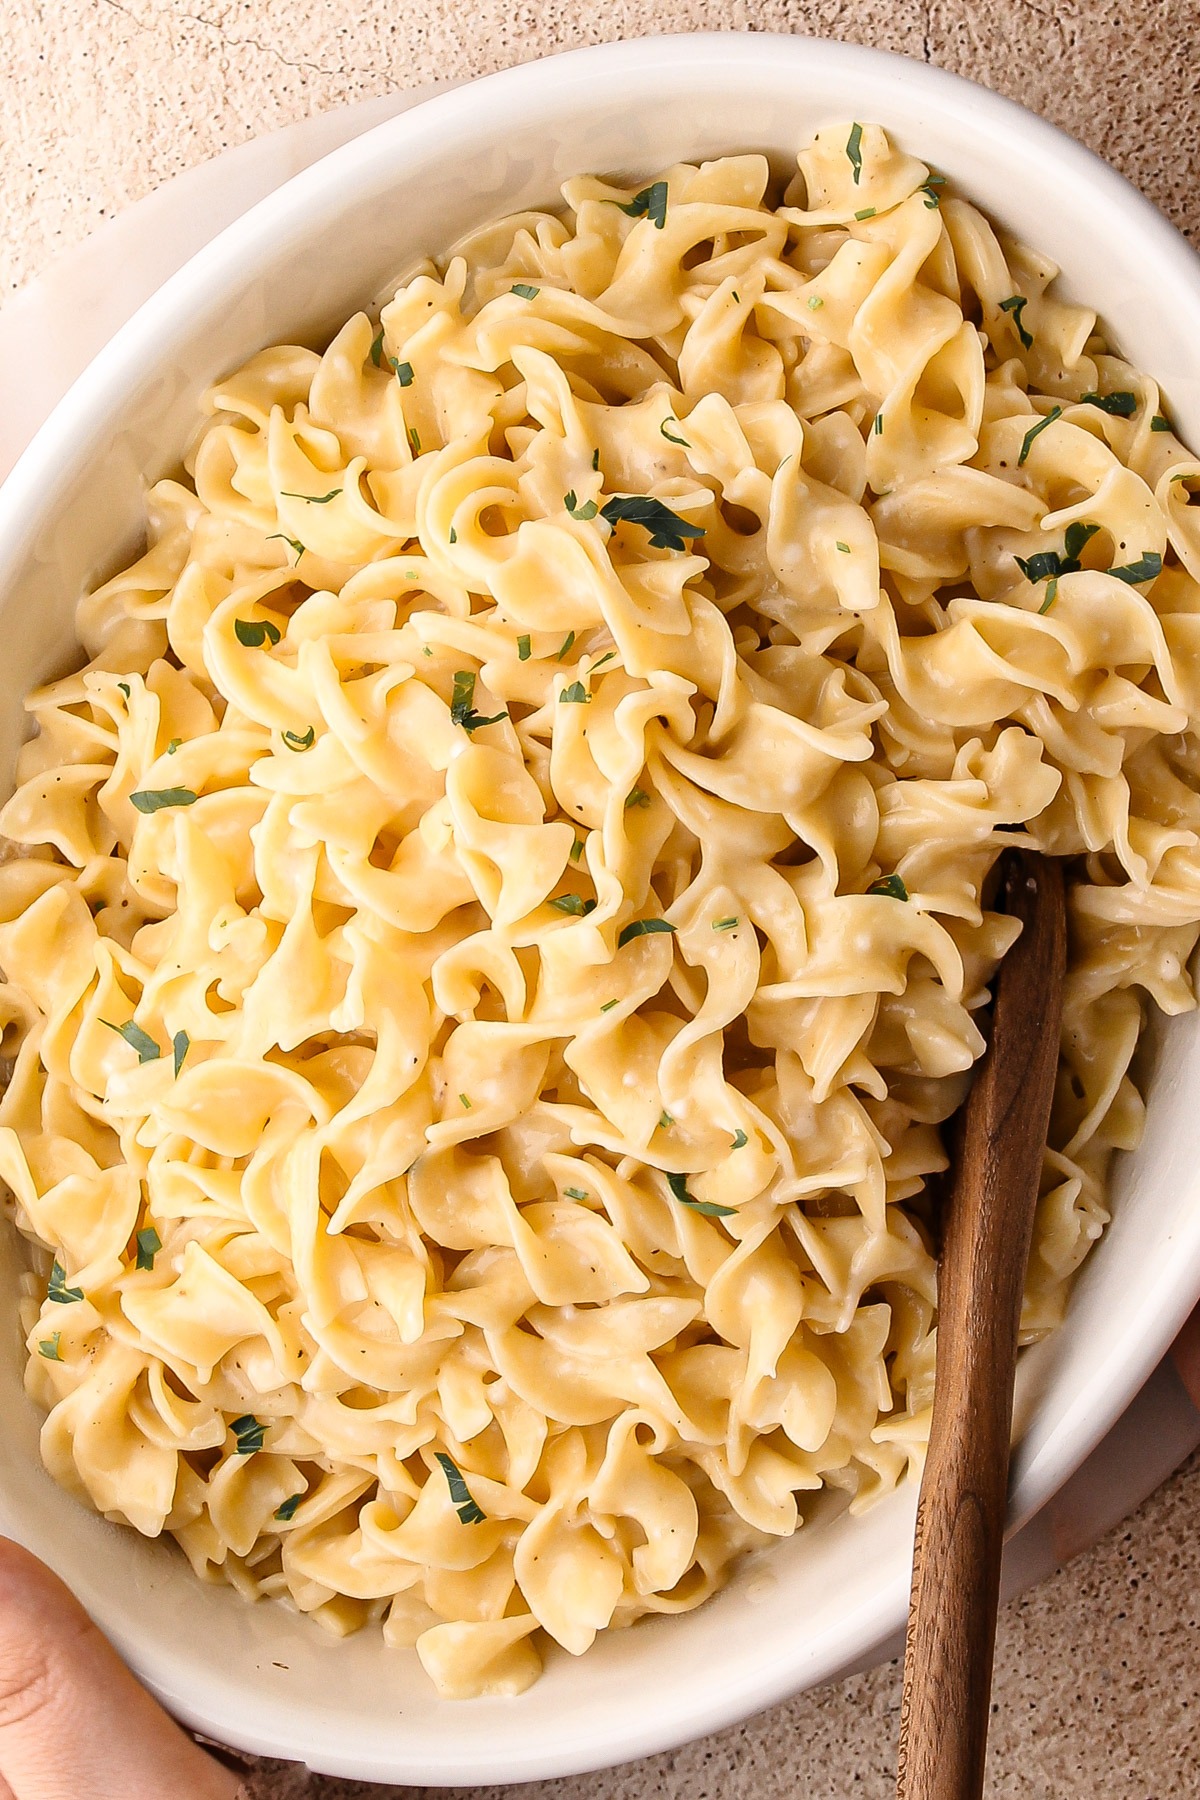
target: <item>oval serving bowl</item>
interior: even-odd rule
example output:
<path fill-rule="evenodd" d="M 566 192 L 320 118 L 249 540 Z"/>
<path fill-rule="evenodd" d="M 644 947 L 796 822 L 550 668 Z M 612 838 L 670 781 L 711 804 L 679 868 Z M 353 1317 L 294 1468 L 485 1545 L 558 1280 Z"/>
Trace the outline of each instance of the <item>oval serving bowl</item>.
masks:
<path fill-rule="evenodd" d="M 507 211 L 556 203 L 560 182 L 582 171 L 641 177 L 675 161 L 762 149 L 782 171 L 819 123 L 851 116 L 880 122 L 903 147 L 936 165 L 1004 226 L 1061 263 L 1065 293 L 1097 308 L 1118 351 L 1161 381 L 1183 437 L 1200 442 L 1200 261 L 1154 208 L 1104 163 L 1026 111 L 958 78 L 896 56 L 805 38 L 715 34 L 604 45 L 511 70 L 438 97 L 368 133 L 294 179 L 219 236 L 140 310 L 64 398 L 0 491 L 0 629 L 7 652 L 0 706 L 0 766 L 8 789 L 29 686 L 72 665 L 74 604 L 81 589 L 134 553 L 141 532 L 144 483 L 176 466 L 203 387 L 265 344 L 283 339 L 317 344 L 418 255 L 440 253 L 468 228 Z M 916 1491 L 895 1494 L 858 1520 L 844 1515 L 778 1546 L 699 1611 L 604 1635 L 582 1661 L 554 1651 L 542 1680 L 518 1700 L 438 1701 L 411 1651 L 389 1651 L 375 1632 L 338 1642 L 286 1609 L 199 1584 L 176 1549 L 99 1520 L 49 1480 L 37 1455 L 38 1414 L 24 1396 L 16 1302 L 22 1250 L 11 1232 L 0 1233 L 0 1407 L 0 1525 L 60 1571 L 144 1681 L 189 1725 L 232 1745 L 360 1779 L 452 1786 L 553 1777 L 646 1755 L 718 1728 L 873 1657 L 903 1624 Z M 1157 1032 L 1144 1145 L 1116 1165 L 1114 1222 L 1079 1278 L 1065 1328 L 1021 1359 L 1012 1500 L 1014 1526 L 1042 1505 L 1104 1435 L 1159 1360 L 1200 1291 L 1200 1167 L 1189 1144 L 1200 1081 L 1200 1034 L 1194 1014 Z"/>

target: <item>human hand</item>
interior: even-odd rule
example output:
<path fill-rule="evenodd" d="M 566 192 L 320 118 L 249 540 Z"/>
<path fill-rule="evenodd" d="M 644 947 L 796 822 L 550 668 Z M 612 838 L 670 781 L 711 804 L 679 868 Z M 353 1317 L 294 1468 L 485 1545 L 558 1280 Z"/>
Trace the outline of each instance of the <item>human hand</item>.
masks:
<path fill-rule="evenodd" d="M 0 1800 L 246 1800 L 239 1779 L 199 1749 L 142 1688 L 66 1587 L 37 1559 L 13 1543 L 0 1538 Z"/>

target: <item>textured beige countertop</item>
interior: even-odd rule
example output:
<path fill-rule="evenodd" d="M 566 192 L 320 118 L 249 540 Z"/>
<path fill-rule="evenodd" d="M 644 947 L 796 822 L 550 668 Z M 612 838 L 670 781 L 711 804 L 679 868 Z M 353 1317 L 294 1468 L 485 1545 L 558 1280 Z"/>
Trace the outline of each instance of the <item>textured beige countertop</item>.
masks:
<path fill-rule="evenodd" d="M 244 140 L 336 104 L 443 77 L 466 77 L 581 43 L 658 31 L 727 28 L 790 31 L 860 41 L 938 63 L 1008 94 L 1065 127 L 1123 170 L 1200 246 L 1196 145 L 1200 122 L 1200 8 L 1195 0 L 792 0 L 620 0 L 583 7 L 558 0 L 373 0 L 370 7 L 313 0 L 9 0 L 0 17 L 0 297 L 162 179 Z M 1200 1456 L 1101 1544 L 1003 1611 L 999 1629 L 989 1795 L 1036 1800 L 1169 1800 L 1200 1795 Z M 785 1800 L 881 1800 L 890 1793 L 899 1690 L 895 1664 L 808 1695 L 686 1749 L 606 1773 L 526 1788 L 481 1790 L 477 1800 L 651 1800 Z M 279 1769 L 258 1776 L 255 1800 L 372 1800 L 390 1790 L 324 1781 Z"/>

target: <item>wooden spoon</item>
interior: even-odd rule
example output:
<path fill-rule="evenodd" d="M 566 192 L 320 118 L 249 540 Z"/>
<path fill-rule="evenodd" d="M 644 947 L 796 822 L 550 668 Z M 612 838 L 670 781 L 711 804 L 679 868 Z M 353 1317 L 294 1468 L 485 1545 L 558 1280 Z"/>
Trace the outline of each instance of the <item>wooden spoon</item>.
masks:
<path fill-rule="evenodd" d="M 1059 1053 L 1066 936 L 1063 878 L 1060 864 L 1031 852 L 1007 852 L 1002 869 L 1002 907 L 1024 926 L 995 978 L 991 1042 L 967 1101 L 940 1262 L 936 1386 L 929 1446 L 917 1516 L 897 1766 L 897 1800 L 977 1800 L 983 1791 L 992 1668 L 1006 1502 L 1018 1323 Z"/>

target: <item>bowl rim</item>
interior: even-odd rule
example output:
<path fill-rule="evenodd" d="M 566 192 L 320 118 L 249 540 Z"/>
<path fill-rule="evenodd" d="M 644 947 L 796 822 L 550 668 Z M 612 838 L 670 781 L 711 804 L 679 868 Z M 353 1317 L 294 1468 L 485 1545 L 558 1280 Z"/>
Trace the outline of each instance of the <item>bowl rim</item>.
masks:
<path fill-rule="evenodd" d="M 744 76 L 780 58 L 792 59 L 810 87 L 825 69 L 903 85 L 970 128 L 985 120 L 998 136 L 1020 134 L 1136 228 L 1157 269 L 1183 289 L 1200 320 L 1200 261 L 1178 231 L 1132 183 L 1068 134 L 1013 101 L 961 76 L 895 52 L 797 34 L 715 31 L 654 34 L 569 50 L 499 71 L 441 92 L 365 132 L 297 174 L 219 233 L 139 307 L 59 401 L 0 487 L 0 570 L 21 562 L 54 518 L 57 498 L 96 456 L 97 441 L 120 415 L 121 402 L 150 367 L 159 367 L 201 312 L 254 263 L 264 265 L 284 248 L 297 222 L 322 209 L 333 212 L 355 170 L 387 161 L 399 165 L 410 147 L 477 126 L 481 107 L 499 116 L 541 103 L 573 82 L 588 91 L 601 81 L 618 82 L 630 69 L 656 68 L 665 82 L 688 72 L 739 70 Z M 782 1700 L 814 1678 L 798 1656 L 782 1660 L 769 1680 L 739 1681 L 728 1666 L 721 1687 L 704 1691 L 665 1721 L 653 1711 L 612 1721 L 605 1743 L 582 1746 L 574 1758 L 540 1756 L 536 1745 L 487 1753 L 479 1745 L 448 1746 L 444 1762 L 398 1767 L 351 1746 L 335 1755 L 309 1731 L 233 1732 L 187 1692 L 140 1662 L 131 1609 L 124 1616 L 98 1618 L 139 1675 L 185 1723 L 212 1737 L 227 1736 L 249 1751 L 276 1756 L 316 1755 L 321 1769 L 363 1779 L 397 1777 L 437 1785 L 556 1777 L 653 1754 L 727 1726 Z M 1195 1300 L 1195 1285 L 1180 1281 L 1167 1303 L 1141 1318 L 1132 1350 L 1108 1388 L 1105 1408 L 1078 1408 L 1032 1459 L 1015 1461 L 1010 1521 L 1020 1524 L 1040 1508 L 1107 1432 L 1161 1359 Z M 885 1641 L 903 1621 L 903 1599 L 895 1582 L 881 1585 L 879 1603 L 848 1619 L 840 1640 L 845 1666 Z"/>

